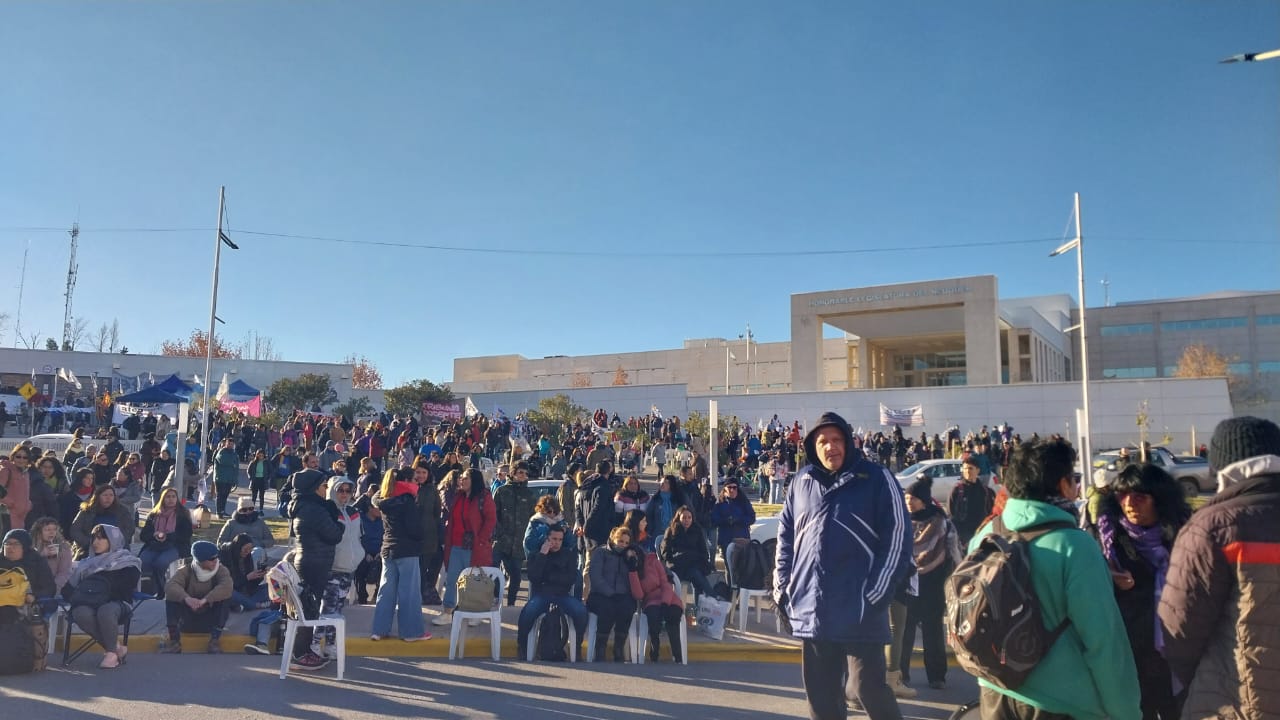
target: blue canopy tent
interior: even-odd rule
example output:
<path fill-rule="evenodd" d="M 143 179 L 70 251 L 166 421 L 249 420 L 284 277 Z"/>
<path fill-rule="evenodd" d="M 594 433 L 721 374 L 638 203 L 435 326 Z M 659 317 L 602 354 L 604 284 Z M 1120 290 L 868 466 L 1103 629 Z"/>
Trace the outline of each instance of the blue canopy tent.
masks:
<path fill-rule="evenodd" d="M 259 396 L 261 394 L 259 390 L 251 386 L 243 380 L 238 379 L 228 386 L 228 392 L 224 397 L 231 400 L 243 402 Z"/>
<path fill-rule="evenodd" d="M 193 390 L 192 386 L 183 381 L 174 373 L 161 382 L 154 385 L 148 389 L 155 389 L 181 396 L 189 397 Z"/>
<path fill-rule="evenodd" d="M 159 384 L 136 392 L 115 397 L 113 401 L 117 403 L 136 404 L 171 404 L 175 405 L 188 402 L 188 398 L 162 389 Z"/>

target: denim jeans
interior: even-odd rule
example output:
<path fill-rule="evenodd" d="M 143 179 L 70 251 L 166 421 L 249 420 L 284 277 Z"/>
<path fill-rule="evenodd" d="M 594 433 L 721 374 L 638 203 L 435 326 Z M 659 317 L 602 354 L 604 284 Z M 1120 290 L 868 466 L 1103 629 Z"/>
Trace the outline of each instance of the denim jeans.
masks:
<path fill-rule="evenodd" d="M 153 580 L 156 597 L 163 597 L 165 581 L 165 576 L 168 566 L 180 557 L 176 547 L 162 550 L 152 550 L 145 548 L 139 553 L 143 573 L 149 573 Z"/>
<path fill-rule="evenodd" d="M 462 572 L 471 565 L 471 550 L 455 546 L 450 549 L 445 581 L 445 591 L 442 604 L 445 609 L 450 610 L 457 606 L 457 582 Z"/>
<path fill-rule="evenodd" d="M 266 585 L 259 585 L 256 591 L 250 594 L 245 594 L 235 590 L 232 591 L 231 604 L 234 607 L 238 607 L 242 610 L 246 610 L 255 609 L 258 604 L 268 601 L 268 590 Z"/>
<path fill-rule="evenodd" d="M 426 632 L 421 609 L 421 592 L 418 560 L 417 556 L 401 558 L 383 560 L 383 569 L 373 621 L 372 634 L 386 637 L 391 632 L 393 619 L 397 619 L 400 638 L 419 638 Z"/>
<path fill-rule="evenodd" d="M 533 627 L 534 622 L 539 616 L 548 611 L 552 604 L 558 605 L 562 612 L 572 621 L 579 643 L 585 640 L 588 621 L 588 612 L 585 605 L 578 599 L 570 595 L 556 595 L 532 594 L 522 609 L 518 621 L 518 647 L 527 648 L 528 637 Z"/>

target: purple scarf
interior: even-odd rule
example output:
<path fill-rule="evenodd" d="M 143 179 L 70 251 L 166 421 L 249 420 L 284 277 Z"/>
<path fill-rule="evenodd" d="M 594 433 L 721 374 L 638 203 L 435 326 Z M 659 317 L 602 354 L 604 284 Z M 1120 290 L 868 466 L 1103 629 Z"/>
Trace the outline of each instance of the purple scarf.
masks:
<path fill-rule="evenodd" d="M 1118 566 L 1115 544 L 1116 533 L 1121 529 L 1127 534 L 1141 558 L 1151 566 L 1155 572 L 1154 593 L 1153 602 L 1158 607 L 1165 582 L 1170 558 L 1169 550 L 1164 543 L 1163 527 L 1159 524 L 1148 527 L 1137 526 L 1121 515 L 1118 519 L 1118 527 L 1115 519 L 1107 515 L 1102 515 L 1098 523 L 1099 533 L 1105 556 L 1114 566 Z M 1157 613 L 1154 625 L 1154 646 L 1157 651 L 1163 653 L 1164 643 L 1162 627 Z"/>

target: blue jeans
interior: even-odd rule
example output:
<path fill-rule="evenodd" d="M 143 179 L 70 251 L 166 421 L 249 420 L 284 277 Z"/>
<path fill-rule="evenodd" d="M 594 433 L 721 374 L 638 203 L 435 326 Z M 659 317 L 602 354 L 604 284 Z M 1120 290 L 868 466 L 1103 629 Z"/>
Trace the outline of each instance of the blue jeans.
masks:
<path fill-rule="evenodd" d="M 413 556 L 399 559 L 383 559 L 383 569 L 373 621 L 372 634 L 384 637 L 390 635 L 393 619 L 397 620 L 401 638 L 418 638 L 426 633 L 421 610 L 421 591 L 418 558 Z"/>
<path fill-rule="evenodd" d="M 156 596 L 164 597 L 165 574 L 170 564 L 179 558 L 179 554 L 176 548 L 171 548 L 163 550 L 152 550 L 144 548 L 140 553 L 141 568 L 144 573 L 149 573 L 153 580 Z"/>
<path fill-rule="evenodd" d="M 268 590 L 266 585 L 259 585 L 256 591 L 247 595 L 233 589 L 231 600 L 232 607 L 238 607 L 242 610 L 246 610 L 255 609 L 258 604 L 268 601 Z"/>
<path fill-rule="evenodd" d="M 527 648 L 527 641 L 535 620 L 549 609 L 552 604 L 558 605 L 562 611 L 573 623 L 579 642 L 585 641 L 588 619 L 588 612 L 583 602 L 570 595 L 558 595 L 532 594 L 521 610 L 518 621 L 518 648 Z"/>
<path fill-rule="evenodd" d="M 452 610 L 457 604 L 457 582 L 462 572 L 470 566 L 472 551 L 461 547 L 454 546 L 449 551 L 449 557 L 445 581 L 445 591 L 442 604 L 446 610 Z"/>

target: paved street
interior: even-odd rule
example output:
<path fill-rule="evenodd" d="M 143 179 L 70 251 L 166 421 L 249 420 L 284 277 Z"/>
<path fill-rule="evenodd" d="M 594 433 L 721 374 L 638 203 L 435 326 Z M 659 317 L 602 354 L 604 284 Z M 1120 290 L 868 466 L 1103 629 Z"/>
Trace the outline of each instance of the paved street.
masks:
<path fill-rule="evenodd" d="M 118 670 L 99 670 L 92 653 L 65 670 L 54 666 L 42 674 L 0 678 L 0 701 L 5 717 L 39 720 L 86 720 L 93 718 L 228 720 L 232 718 L 369 719 L 389 717 L 453 718 L 661 718 L 733 720 L 806 717 L 798 665 L 714 662 L 688 665 L 539 664 L 483 661 L 448 662 L 393 658 L 350 658 L 344 683 L 336 682 L 332 667 L 313 675 L 292 674 L 285 682 L 278 679 L 278 659 L 230 654 L 224 656 L 139 654 Z M 922 701 L 903 702 L 904 717 L 944 720 L 957 705 L 976 696 L 976 682 L 956 669 L 951 670 L 952 687 L 945 691 L 921 691 Z"/>

